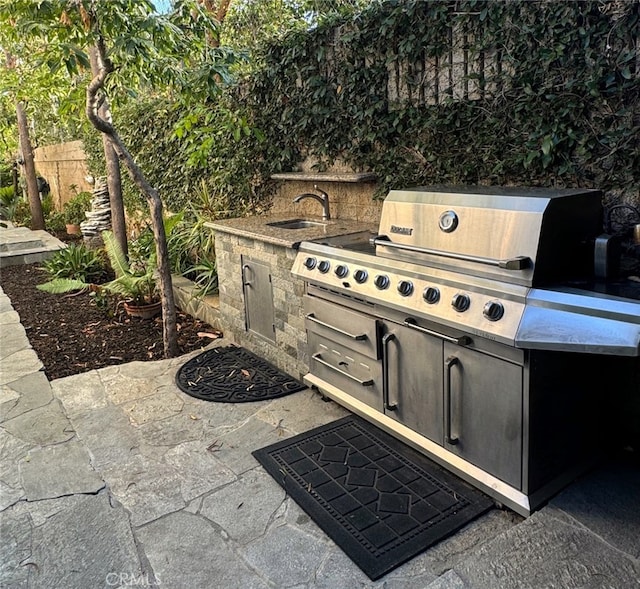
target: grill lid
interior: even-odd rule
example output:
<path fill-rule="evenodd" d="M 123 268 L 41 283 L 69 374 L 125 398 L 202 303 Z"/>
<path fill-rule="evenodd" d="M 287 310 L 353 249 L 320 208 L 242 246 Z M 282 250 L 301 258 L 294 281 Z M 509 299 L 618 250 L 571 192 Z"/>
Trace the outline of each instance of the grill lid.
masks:
<path fill-rule="evenodd" d="M 443 187 L 434 186 L 390 191 L 383 205 L 378 237 L 372 239 L 378 256 L 408 261 L 528 286 L 592 274 L 593 245 L 597 236 L 602 232 L 602 193 L 596 190 L 566 190 L 507 187 Z"/>

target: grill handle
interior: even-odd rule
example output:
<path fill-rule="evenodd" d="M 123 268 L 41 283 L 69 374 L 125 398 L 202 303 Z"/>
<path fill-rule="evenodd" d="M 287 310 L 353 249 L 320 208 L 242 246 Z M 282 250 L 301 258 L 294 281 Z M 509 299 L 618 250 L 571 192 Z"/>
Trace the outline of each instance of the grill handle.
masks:
<path fill-rule="evenodd" d="M 352 334 L 320 320 L 315 317 L 313 313 L 309 313 L 304 317 L 308 320 L 321 326 L 329 329 L 333 331 L 349 338 L 357 341 L 361 341 L 367 339 L 367 334 Z"/>
<path fill-rule="evenodd" d="M 387 333 L 382 337 L 383 353 L 383 402 L 385 410 L 394 411 L 398 409 L 397 404 L 391 404 L 389 398 L 389 374 L 388 343 L 396 339 L 395 335 L 391 333 Z"/>
<path fill-rule="evenodd" d="M 457 445 L 459 441 L 459 437 L 453 437 L 452 433 L 451 396 L 451 371 L 453 366 L 459 364 L 459 359 L 454 356 L 449 356 L 445 361 L 444 399 L 445 403 L 445 442 L 451 445 Z"/>
<path fill-rule="evenodd" d="M 526 256 L 518 256 L 511 258 L 502 260 L 444 251 L 397 243 L 392 242 L 388 236 L 383 235 L 379 235 L 370 239 L 370 243 L 375 246 L 379 245 L 412 252 L 432 255 L 440 257 L 472 262 L 501 268 L 509 270 L 522 270 L 528 268 L 531 262 L 530 258 Z"/>
<path fill-rule="evenodd" d="M 363 387 L 374 386 L 374 380 L 371 379 L 366 381 L 363 381 L 355 377 L 350 374 L 339 369 L 322 359 L 320 352 L 312 355 L 313 359 L 322 365 L 354 381 Z"/>
<path fill-rule="evenodd" d="M 468 345 L 473 341 L 470 337 L 465 335 L 457 337 L 450 336 L 419 326 L 413 318 L 406 318 L 403 323 L 407 327 L 417 331 L 426 335 L 430 335 L 451 343 L 462 346 Z"/>

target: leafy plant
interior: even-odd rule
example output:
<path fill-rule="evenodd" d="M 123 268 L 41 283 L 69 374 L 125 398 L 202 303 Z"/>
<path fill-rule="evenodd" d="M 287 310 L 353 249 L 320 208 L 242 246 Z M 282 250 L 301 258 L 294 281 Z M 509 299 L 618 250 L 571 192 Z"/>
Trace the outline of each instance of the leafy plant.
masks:
<path fill-rule="evenodd" d="M 63 211 L 65 222 L 68 224 L 78 225 L 86 219 L 85 212 L 91 210 L 92 193 L 84 191 L 86 192 L 80 192 L 63 205 Z"/>
<path fill-rule="evenodd" d="M 29 226 L 31 223 L 31 214 L 29 204 L 26 200 L 20 199 L 16 205 L 13 214 L 12 220 L 15 225 L 22 226 Z"/>
<path fill-rule="evenodd" d="M 215 294 L 218 292 L 218 274 L 215 260 L 205 258 L 199 263 L 192 267 L 191 270 L 195 275 L 196 290 L 195 295 L 199 297 L 202 297 Z"/>
<path fill-rule="evenodd" d="M 20 200 L 20 196 L 15 194 L 12 186 L 0 187 L 0 219 L 12 221 L 17 207 Z"/>
<path fill-rule="evenodd" d="M 45 225 L 47 230 L 53 232 L 63 232 L 65 229 L 65 218 L 64 213 L 53 210 L 45 218 Z"/>
<path fill-rule="evenodd" d="M 150 304 L 159 301 L 159 296 L 155 274 L 156 269 L 155 252 L 145 259 L 140 258 L 130 263 L 111 231 L 106 231 L 101 234 L 105 244 L 105 250 L 109 258 L 110 263 L 115 273 L 116 279 L 104 285 L 105 289 L 112 293 L 119 295 L 132 304 L 138 306 Z"/>
<path fill-rule="evenodd" d="M 48 275 L 51 280 L 62 278 L 68 279 L 79 280 L 86 283 L 94 283 L 99 282 L 106 276 L 106 266 L 105 261 L 99 251 L 89 249 L 83 244 L 76 244 L 72 243 L 65 248 L 57 251 L 47 260 L 43 262 L 42 267 Z"/>
<path fill-rule="evenodd" d="M 118 295 L 131 304 L 139 306 L 153 303 L 159 300 L 155 275 L 155 254 L 146 260 L 138 260 L 134 266 L 130 264 L 116 239 L 111 231 L 104 231 L 102 235 L 105 246 L 105 250 L 112 268 L 115 274 L 115 279 L 102 285 L 98 285 L 82 278 L 60 277 L 43 284 L 36 286 L 40 290 L 53 294 L 61 294 L 73 291 L 91 290 L 98 291 L 102 289 L 110 293 Z"/>

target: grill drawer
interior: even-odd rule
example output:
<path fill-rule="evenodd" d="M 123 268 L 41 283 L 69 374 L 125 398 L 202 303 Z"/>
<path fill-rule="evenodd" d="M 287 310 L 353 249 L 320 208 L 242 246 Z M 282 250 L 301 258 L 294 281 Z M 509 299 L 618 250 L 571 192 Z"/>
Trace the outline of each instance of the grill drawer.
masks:
<path fill-rule="evenodd" d="M 337 343 L 310 331 L 308 341 L 310 356 L 310 372 L 314 375 L 381 412 L 382 410 L 382 371 L 380 362 L 357 353 Z"/>
<path fill-rule="evenodd" d="M 373 359 L 380 359 L 377 337 L 377 321 L 372 317 L 363 314 L 314 297 L 304 296 L 305 314 L 305 326 L 310 335 L 315 333 L 324 338 L 345 346 L 351 352 L 358 353 Z"/>

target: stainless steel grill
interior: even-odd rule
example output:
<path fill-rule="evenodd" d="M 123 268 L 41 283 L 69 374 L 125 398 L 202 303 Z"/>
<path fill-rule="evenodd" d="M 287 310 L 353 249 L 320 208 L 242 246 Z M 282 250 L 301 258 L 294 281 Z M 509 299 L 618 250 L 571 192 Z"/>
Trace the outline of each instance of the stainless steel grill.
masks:
<path fill-rule="evenodd" d="M 305 299 L 310 371 L 304 379 L 330 397 L 400 437 L 526 516 L 573 476 L 602 447 L 606 421 L 601 402 L 604 375 L 618 370 L 619 359 L 640 357 L 640 300 L 589 289 L 594 273 L 594 256 L 602 228 L 601 192 L 585 190 L 439 187 L 392 191 L 384 202 L 378 236 L 356 234 L 326 241 L 302 243 L 292 271 L 308 284 Z"/>

